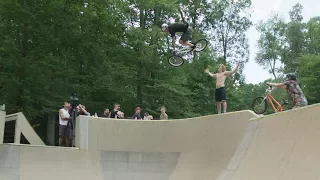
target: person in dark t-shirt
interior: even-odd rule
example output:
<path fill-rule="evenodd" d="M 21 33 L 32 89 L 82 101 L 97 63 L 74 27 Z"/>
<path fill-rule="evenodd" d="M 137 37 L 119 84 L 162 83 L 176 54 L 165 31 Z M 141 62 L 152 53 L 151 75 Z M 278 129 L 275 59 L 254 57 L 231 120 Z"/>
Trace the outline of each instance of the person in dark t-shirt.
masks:
<path fill-rule="evenodd" d="M 107 107 L 104 111 L 103 115 L 102 116 L 102 117 L 107 118 L 109 118 L 110 111 Z"/>
<path fill-rule="evenodd" d="M 136 120 L 141 120 L 142 119 L 141 116 L 140 111 L 141 113 L 140 107 L 136 107 L 135 112 L 135 114 L 131 117 Z"/>
<path fill-rule="evenodd" d="M 118 112 L 120 109 L 120 104 L 116 103 L 115 102 L 114 107 L 113 112 L 112 110 L 109 114 L 109 118 L 116 118 L 117 120 L 118 116 Z"/>
<path fill-rule="evenodd" d="M 174 23 L 169 25 L 167 24 L 162 24 L 161 28 L 163 32 L 167 32 L 171 35 L 172 39 L 172 42 L 173 52 L 175 52 L 175 44 L 176 38 L 175 36 L 177 32 L 181 32 L 183 33 L 179 41 L 180 44 L 184 46 L 189 46 L 191 47 L 190 52 L 194 50 L 195 46 L 194 44 L 190 42 L 192 39 L 192 31 L 189 27 L 189 24 L 185 23 Z"/>

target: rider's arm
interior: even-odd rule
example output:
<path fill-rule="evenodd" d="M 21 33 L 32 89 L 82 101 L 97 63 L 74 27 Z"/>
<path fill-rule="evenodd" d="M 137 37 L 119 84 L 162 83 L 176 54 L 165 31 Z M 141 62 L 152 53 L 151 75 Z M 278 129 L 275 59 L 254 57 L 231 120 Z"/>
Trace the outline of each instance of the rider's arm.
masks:
<path fill-rule="evenodd" d="M 267 85 L 269 86 L 273 86 L 274 87 L 286 89 L 286 82 L 280 83 L 272 83 L 268 82 Z"/>
<path fill-rule="evenodd" d="M 236 68 L 231 71 L 227 71 L 223 74 L 228 75 L 234 74 L 238 69 L 240 64 L 239 61 L 236 67 Z"/>
<path fill-rule="evenodd" d="M 212 74 L 211 71 L 210 73 L 208 69 L 206 69 L 205 72 L 206 73 L 210 76 L 214 78 L 216 78 L 216 74 Z"/>

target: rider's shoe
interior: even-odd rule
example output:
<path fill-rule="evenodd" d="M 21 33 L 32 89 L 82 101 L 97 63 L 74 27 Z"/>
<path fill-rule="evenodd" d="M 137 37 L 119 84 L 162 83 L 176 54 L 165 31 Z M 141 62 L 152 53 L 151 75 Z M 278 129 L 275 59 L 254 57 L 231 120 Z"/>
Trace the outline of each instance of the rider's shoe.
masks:
<path fill-rule="evenodd" d="M 191 48 L 190 46 L 190 51 L 188 52 L 193 52 L 193 51 L 196 47 L 194 44 Z"/>

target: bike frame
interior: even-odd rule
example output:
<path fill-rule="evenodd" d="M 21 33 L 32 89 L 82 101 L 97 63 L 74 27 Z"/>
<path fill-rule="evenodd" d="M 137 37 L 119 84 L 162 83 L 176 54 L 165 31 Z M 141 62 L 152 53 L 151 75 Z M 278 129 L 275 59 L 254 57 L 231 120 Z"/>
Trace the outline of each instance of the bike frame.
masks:
<path fill-rule="evenodd" d="M 266 90 L 267 94 L 264 99 L 267 99 L 268 101 L 271 105 L 274 112 L 279 112 L 283 111 L 283 108 L 281 104 L 275 99 L 273 97 L 271 94 L 271 93 L 273 90 L 273 89 L 271 86 L 270 88 Z"/>
<path fill-rule="evenodd" d="M 183 61 L 190 60 L 190 62 L 192 58 L 191 57 L 193 54 L 193 52 L 199 52 L 205 49 L 207 45 L 208 41 L 205 39 L 199 39 L 199 40 L 193 43 L 196 47 L 192 50 L 193 49 L 189 46 L 184 46 L 180 44 L 181 45 L 176 46 L 176 49 L 174 53 L 173 51 L 173 55 L 171 55 L 168 59 L 169 64 L 176 67 L 180 66 L 185 62 Z M 179 59 L 178 63 L 175 62 Z M 202 44 L 202 42 L 204 43 L 206 44 Z M 187 41 L 190 42 L 192 41 Z"/>
<path fill-rule="evenodd" d="M 176 53 L 179 54 L 184 54 L 189 53 L 191 48 L 188 46 L 183 46 L 182 48 L 177 50 Z"/>

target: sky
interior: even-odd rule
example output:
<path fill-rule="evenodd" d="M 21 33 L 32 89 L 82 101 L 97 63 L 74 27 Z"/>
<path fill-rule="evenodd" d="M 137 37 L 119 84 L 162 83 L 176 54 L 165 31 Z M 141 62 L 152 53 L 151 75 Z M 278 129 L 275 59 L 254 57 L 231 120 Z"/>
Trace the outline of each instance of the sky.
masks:
<path fill-rule="evenodd" d="M 316 7 L 319 3 L 319 0 L 261 0 L 252 0 L 253 11 L 251 17 L 251 21 L 252 19 L 254 25 L 259 21 L 262 20 L 264 21 L 268 19 L 273 12 L 278 12 L 286 21 L 290 21 L 289 12 L 296 3 L 300 3 L 304 8 L 302 13 L 304 21 L 308 21 L 312 17 L 316 16 L 320 16 L 319 8 Z M 256 63 L 255 64 L 254 58 L 257 51 L 256 45 L 259 38 L 259 33 L 256 31 L 255 26 L 252 26 L 247 32 L 247 36 L 249 41 L 250 51 L 250 57 L 249 61 L 245 66 L 244 71 L 246 83 L 251 83 L 256 84 L 262 82 L 267 79 L 273 76 L 270 74 Z"/>

